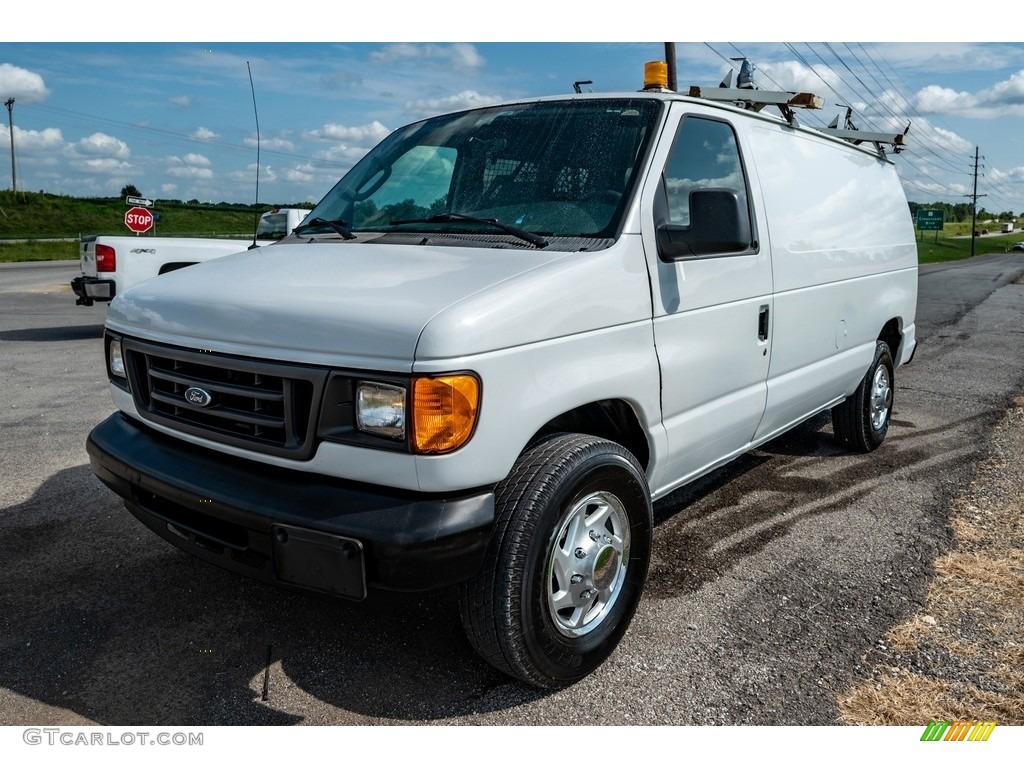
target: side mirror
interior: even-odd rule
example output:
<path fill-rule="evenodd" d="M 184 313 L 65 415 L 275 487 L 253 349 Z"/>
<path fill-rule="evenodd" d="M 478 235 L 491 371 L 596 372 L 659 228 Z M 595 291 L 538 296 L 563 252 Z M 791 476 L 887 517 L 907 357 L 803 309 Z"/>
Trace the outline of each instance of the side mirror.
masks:
<path fill-rule="evenodd" d="M 751 231 L 748 211 L 741 206 L 738 193 L 730 189 L 706 188 L 691 191 L 689 195 L 690 226 L 663 224 L 657 228 L 657 242 L 659 254 L 664 260 L 674 260 L 747 251 L 751 246 Z"/>

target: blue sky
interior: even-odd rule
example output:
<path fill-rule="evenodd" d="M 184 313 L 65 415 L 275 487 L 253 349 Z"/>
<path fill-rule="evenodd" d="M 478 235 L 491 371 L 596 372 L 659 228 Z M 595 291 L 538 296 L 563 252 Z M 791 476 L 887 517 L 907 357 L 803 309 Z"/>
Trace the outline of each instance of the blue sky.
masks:
<path fill-rule="evenodd" d="M 594 91 L 632 91 L 641 86 L 643 62 L 663 57 L 663 42 L 244 42 L 237 38 L 266 36 L 255 24 L 228 33 L 212 24 L 210 31 L 229 42 L 75 42 L 76 29 L 68 28 L 65 42 L 0 42 L 0 101 L 13 97 L 18 187 L 74 195 L 115 195 L 130 181 L 147 197 L 251 202 L 255 192 L 256 135 L 246 62 L 251 65 L 258 103 L 261 139 L 260 202 L 317 201 L 350 166 L 390 130 L 432 113 L 510 98 L 569 93 L 575 80 L 594 80 Z M 680 89 L 691 84 L 717 85 L 730 65 L 727 58 L 746 54 L 758 67 L 754 78 L 763 88 L 812 91 L 826 98 L 824 110 L 801 118 L 808 125 L 825 125 L 849 103 L 861 128 L 901 128 L 911 119 L 910 148 L 895 159 L 910 200 L 959 202 L 970 191 L 974 146 L 983 154 L 982 205 L 992 211 L 1024 211 L 1024 43 L 860 42 L 678 42 L 677 55 Z M 0 187 L 10 188 L 8 117 L 4 114 Z M 311 26 L 321 33 L 325 24 L 348 26 L 329 5 L 322 20 Z M 296 36 L 311 31 L 306 16 L 288 32 Z M 749 21 L 736 29 L 751 39 L 758 26 Z M 406 18 L 406 29 L 387 29 L 417 37 L 417 28 Z M 440 36 L 440 29 L 418 28 L 419 38 Z M 635 24 L 621 32 L 662 31 Z M 712 31 L 720 39 L 731 26 L 719 23 Z M 616 31 L 593 29 L 594 40 Z M 529 26 L 511 29 L 525 40 Z M 80 37 L 100 37 L 82 29 Z M 813 32 L 797 25 L 792 32 Z"/>

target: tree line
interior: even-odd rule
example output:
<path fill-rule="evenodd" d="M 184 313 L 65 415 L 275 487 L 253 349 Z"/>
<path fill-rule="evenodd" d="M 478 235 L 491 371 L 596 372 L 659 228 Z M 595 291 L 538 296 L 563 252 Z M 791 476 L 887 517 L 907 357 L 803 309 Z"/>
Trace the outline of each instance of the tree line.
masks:
<path fill-rule="evenodd" d="M 924 203 L 908 202 L 912 217 L 916 218 L 917 210 L 944 210 L 944 221 L 948 223 L 957 223 L 970 222 L 972 217 L 972 204 L 966 202 L 953 204 L 941 202 Z M 1014 221 L 1017 217 L 1012 211 L 990 212 L 983 207 L 977 211 L 977 219 L 982 220 L 994 219 L 1001 221 Z"/>

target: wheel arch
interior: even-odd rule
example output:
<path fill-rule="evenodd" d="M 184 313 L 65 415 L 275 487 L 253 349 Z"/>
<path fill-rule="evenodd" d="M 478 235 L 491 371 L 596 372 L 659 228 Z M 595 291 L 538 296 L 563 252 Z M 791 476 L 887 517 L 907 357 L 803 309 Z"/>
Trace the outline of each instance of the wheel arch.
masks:
<path fill-rule="evenodd" d="M 903 325 L 902 318 L 894 317 L 887 321 L 881 330 L 876 341 L 884 341 L 889 348 L 892 357 L 895 362 L 900 359 L 899 353 L 903 338 L 902 327 Z"/>
<path fill-rule="evenodd" d="M 565 432 L 585 434 L 615 442 L 630 451 L 644 470 L 648 469 L 652 453 L 649 437 L 634 407 L 627 401 L 620 399 L 605 399 L 578 406 L 551 419 L 529 439 L 528 446 L 551 434 Z"/>

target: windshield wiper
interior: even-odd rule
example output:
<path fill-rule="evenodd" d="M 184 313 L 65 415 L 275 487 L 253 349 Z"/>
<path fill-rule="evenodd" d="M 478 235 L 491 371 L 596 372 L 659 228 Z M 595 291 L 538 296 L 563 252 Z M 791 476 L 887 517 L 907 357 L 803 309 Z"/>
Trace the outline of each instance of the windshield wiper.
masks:
<path fill-rule="evenodd" d="M 326 226 L 330 228 L 347 240 L 356 239 L 356 235 L 352 231 L 347 228 L 348 224 L 343 220 L 328 220 L 318 217 L 297 227 L 293 230 L 293 234 L 297 235 L 310 230 L 320 228 Z"/>
<path fill-rule="evenodd" d="M 440 213 L 421 219 L 397 220 L 390 221 L 389 225 L 423 224 L 461 222 L 489 225 L 541 248 L 548 246 L 548 241 L 539 235 L 504 223 L 495 218 L 486 218 L 457 213 Z"/>

